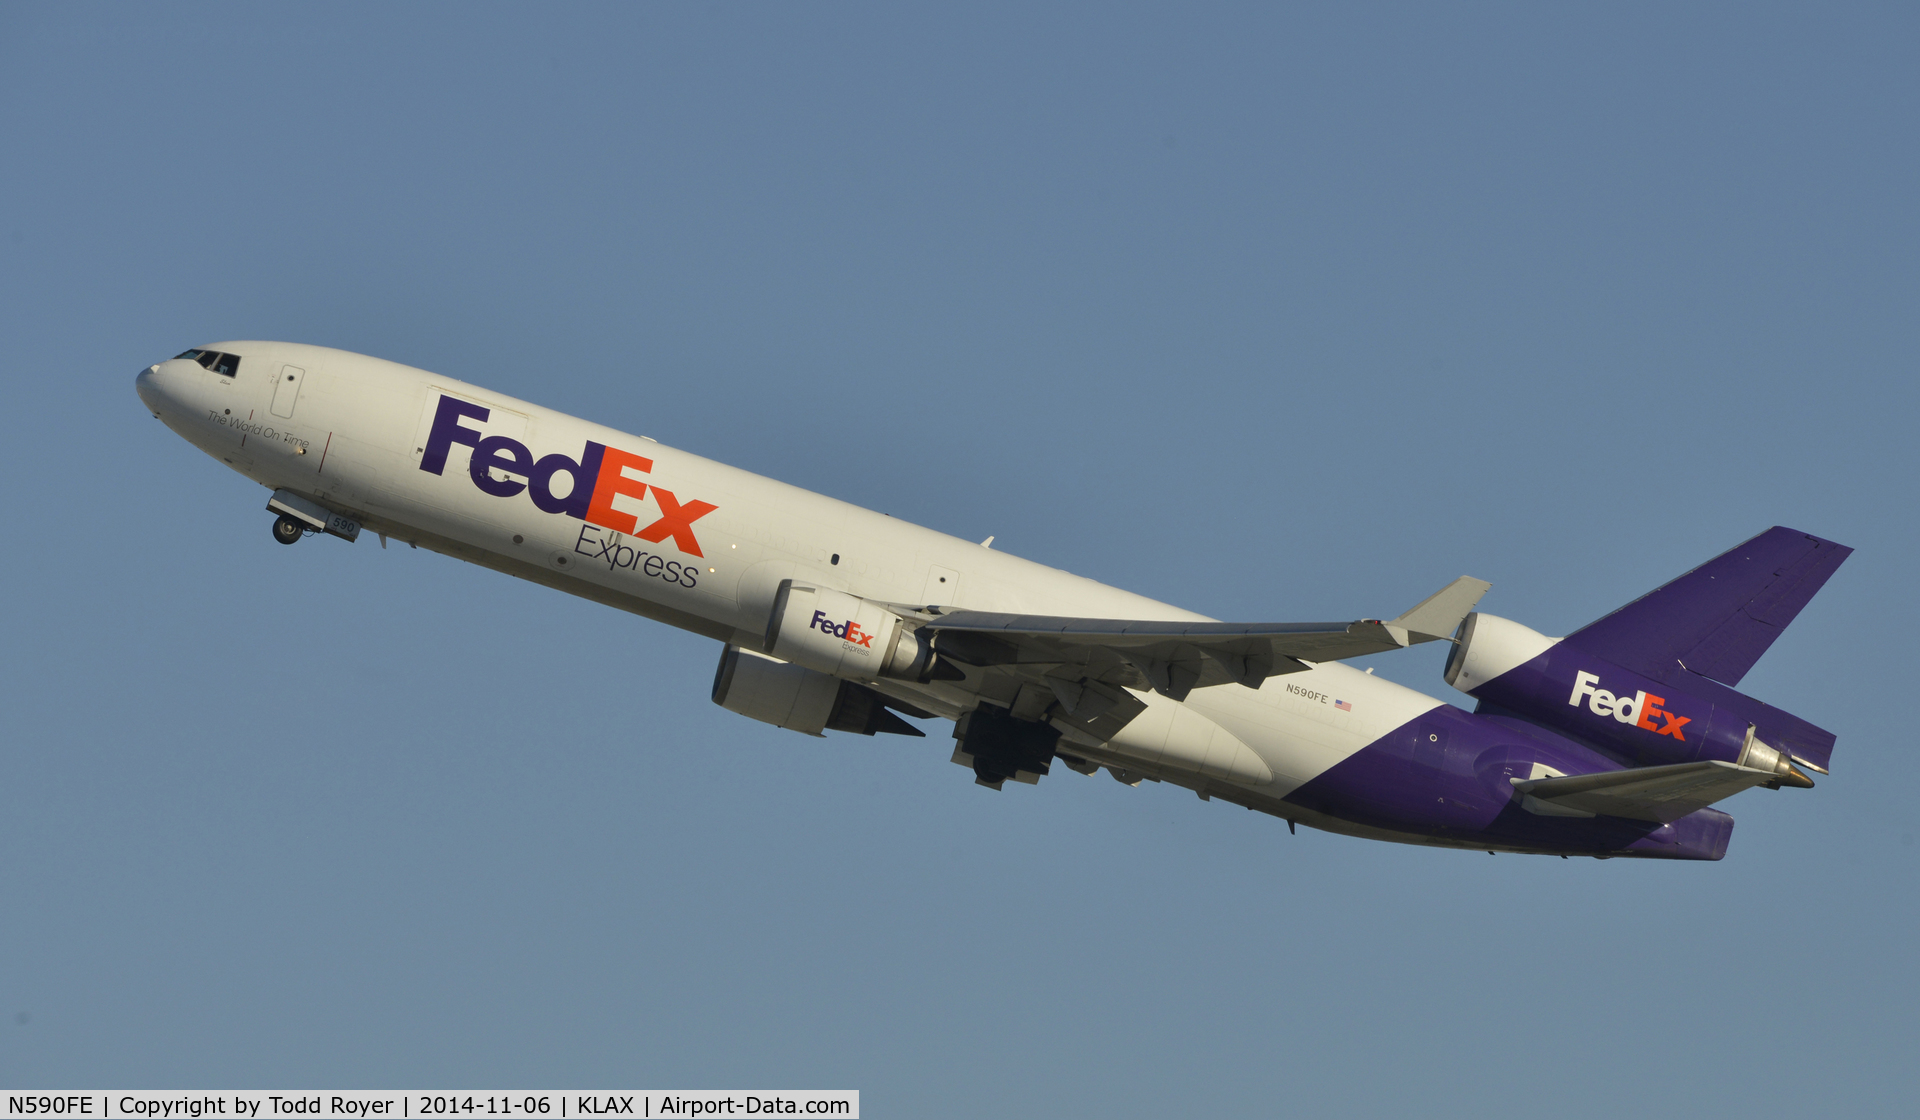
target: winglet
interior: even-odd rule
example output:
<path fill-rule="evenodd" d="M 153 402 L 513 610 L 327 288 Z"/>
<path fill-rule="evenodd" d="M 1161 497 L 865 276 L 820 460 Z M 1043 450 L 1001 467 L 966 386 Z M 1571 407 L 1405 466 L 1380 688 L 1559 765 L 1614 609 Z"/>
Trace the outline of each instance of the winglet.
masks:
<path fill-rule="evenodd" d="M 1463 575 L 1398 617 L 1383 624 L 1404 646 L 1427 641 L 1450 639 L 1465 617 L 1490 588 L 1491 583 Z"/>

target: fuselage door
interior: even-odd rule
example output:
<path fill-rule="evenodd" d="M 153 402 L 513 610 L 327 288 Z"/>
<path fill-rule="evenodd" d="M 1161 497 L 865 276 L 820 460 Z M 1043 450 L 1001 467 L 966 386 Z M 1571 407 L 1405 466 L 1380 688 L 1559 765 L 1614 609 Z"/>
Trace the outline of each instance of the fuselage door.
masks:
<path fill-rule="evenodd" d="M 290 365 L 284 365 L 278 374 L 275 390 L 270 407 L 273 414 L 283 418 L 292 418 L 304 375 L 304 369 Z"/>

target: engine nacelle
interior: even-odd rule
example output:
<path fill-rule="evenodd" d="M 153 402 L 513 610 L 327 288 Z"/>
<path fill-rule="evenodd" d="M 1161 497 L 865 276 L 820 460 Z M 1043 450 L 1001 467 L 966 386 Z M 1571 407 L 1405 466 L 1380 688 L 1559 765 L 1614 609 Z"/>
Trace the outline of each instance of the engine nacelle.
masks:
<path fill-rule="evenodd" d="M 874 680 L 886 677 L 923 682 L 943 675 L 935 672 L 938 660 L 929 643 L 899 615 L 876 603 L 840 591 L 786 581 L 779 586 L 765 639 L 766 650 L 777 658 L 841 678 Z"/>
<path fill-rule="evenodd" d="M 1599 745 L 1639 763 L 1655 765 L 1716 759 L 1774 773 L 1784 785 L 1812 785 L 1785 753 L 1756 738 L 1756 728 L 1738 713 L 1622 667 L 1563 640 L 1546 637 L 1517 622 L 1474 612 L 1463 620 L 1445 670 L 1446 682 L 1493 708 L 1505 710 Z"/>
<path fill-rule="evenodd" d="M 730 645 L 725 648 L 716 675 L 712 693 L 713 701 L 729 710 L 766 723 L 816 736 L 822 734 L 843 681 L 821 673 Z"/>
<path fill-rule="evenodd" d="M 827 729 L 869 735 L 879 732 L 920 736 L 925 734 L 887 709 L 885 698 L 861 685 L 728 644 L 723 651 L 712 690 L 712 700 L 724 708 L 762 722 L 818 737 Z"/>
<path fill-rule="evenodd" d="M 1444 677 L 1448 684 L 1470 694 L 1475 694 L 1476 688 L 1539 656 L 1557 643 L 1560 639 L 1549 638 L 1521 624 L 1499 617 L 1476 612 L 1466 615 L 1455 635 L 1455 644 L 1446 663 Z"/>

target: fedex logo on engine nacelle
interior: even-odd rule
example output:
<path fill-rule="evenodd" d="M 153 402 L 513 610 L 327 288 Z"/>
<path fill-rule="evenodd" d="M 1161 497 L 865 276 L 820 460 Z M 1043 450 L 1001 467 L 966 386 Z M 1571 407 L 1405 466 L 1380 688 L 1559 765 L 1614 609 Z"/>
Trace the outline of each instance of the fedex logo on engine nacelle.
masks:
<path fill-rule="evenodd" d="M 824 611 L 817 610 L 813 613 L 810 628 L 817 629 L 828 635 L 840 638 L 855 645 L 868 649 L 872 649 L 872 641 L 875 635 L 861 630 L 857 622 L 852 620 L 842 623 L 834 623 L 827 618 Z"/>
<path fill-rule="evenodd" d="M 1690 717 L 1678 716 L 1662 709 L 1666 698 L 1637 690 L 1632 697 L 1617 697 L 1610 691 L 1595 687 L 1600 679 L 1596 674 L 1578 671 L 1569 704 L 1578 707 L 1586 697 L 1589 709 L 1597 715 L 1610 716 L 1620 723 L 1629 724 L 1683 741 L 1682 726 L 1693 721 Z M 1651 721 L 1658 716 L 1664 723 L 1657 724 Z"/>
<path fill-rule="evenodd" d="M 578 460 L 556 452 L 536 459 L 524 443 L 506 436 L 487 436 L 461 423 L 463 417 L 486 423 L 491 409 L 442 394 L 420 464 L 420 469 L 441 476 L 453 444 L 472 448 L 469 474 L 476 488 L 495 497 L 511 497 L 526 491 L 537 508 L 546 513 L 561 513 L 656 544 L 670 537 L 682 553 L 704 557 L 691 524 L 718 507 L 698 499 L 682 504 L 672 492 L 629 476 L 626 472 L 651 473 L 653 460 L 588 440 Z M 613 499 L 622 495 L 641 500 L 650 494 L 660 510 L 659 518 L 641 529 L 636 516 L 614 508 Z M 553 481 L 561 473 L 569 477 L 565 494 L 555 496 Z M 493 470 L 526 478 L 526 482 L 494 478 Z"/>

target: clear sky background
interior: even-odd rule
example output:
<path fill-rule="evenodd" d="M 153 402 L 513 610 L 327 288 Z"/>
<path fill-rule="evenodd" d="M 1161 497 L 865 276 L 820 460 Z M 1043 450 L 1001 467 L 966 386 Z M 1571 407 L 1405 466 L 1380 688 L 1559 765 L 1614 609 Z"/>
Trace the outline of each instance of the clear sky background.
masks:
<path fill-rule="evenodd" d="M 1910 5 L 1329 5 L 1321 8 L 1081 6 L 0 6 L 0 325 L 6 393 L 0 657 L 0 1085 L 102 1087 L 859 1087 L 868 1115 L 1810 1116 L 1907 1113 L 1919 1088 L 1914 813 L 1916 286 L 1916 17 Z M 1494 582 L 1484 609 L 1563 634 L 1775 523 L 1859 549 L 1744 683 L 1748 691 L 1837 732 L 1836 772 L 1815 791 L 1745 792 L 1723 863 L 1567 860 L 1424 850 L 1319 834 L 1169 787 L 1056 774 L 993 794 L 948 762 L 948 739 L 801 738 L 711 705 L 716 644 L 422 551 L 270 539 L 263 492 L 157 425 L 133 396 L 135 372 L 196 343 L 261 338 L 329 344 L 443 372 L 1229 620 L 1311 620 L 1394 614 L 1463 571 Z M 1432 647 L 1370 659 L 1381 674 L 1453 700 Z"/>

